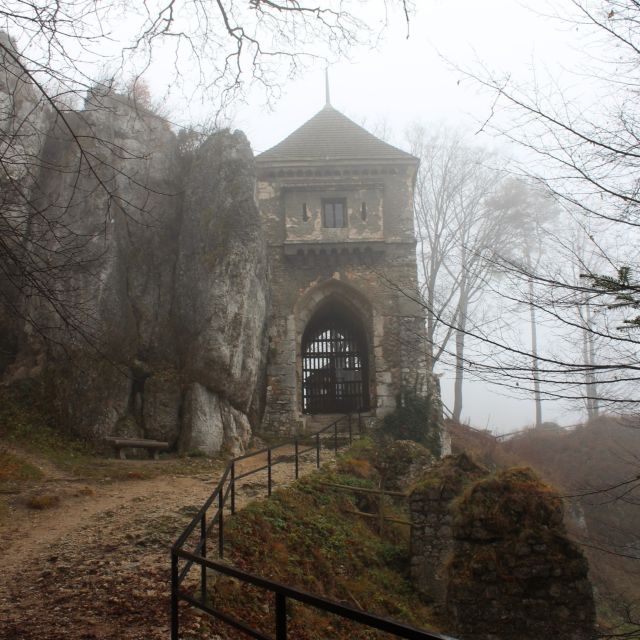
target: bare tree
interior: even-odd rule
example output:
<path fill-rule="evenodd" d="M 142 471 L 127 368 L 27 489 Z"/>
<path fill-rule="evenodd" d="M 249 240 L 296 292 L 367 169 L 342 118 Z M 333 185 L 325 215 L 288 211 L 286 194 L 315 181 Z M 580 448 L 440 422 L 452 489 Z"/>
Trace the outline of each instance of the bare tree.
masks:
<path fill-rule="evenodd" d="M 534 5 L 533 11 L 548 11 L 564 25 L 579 29 L 585 41 L 585 50 L 596 53 L 582 57 L 581 67 L 564 70 L 575 75 L 576 82 L 564 84 L 550 76 L 547 83 L 540 74 L 531 79 L 496 73 L 485 68 L 458 69 L 493 95 L 492 109 L 482 121 L 480 131 L 496 134 L 520 146 L 524 150 L 518 172 L 551 193 L 559 205 L 589 231 L 588 239 L 599 256 L 599 270 L 593 271 L 586 265 L 579 278 L 571 266 L 578 264 L 566 238 L 555 237 L 551 260 L 533 269 L 510 257 L 501 267 L 527 285 L 527 290 L 513 295 L 514 301 L 528 302 L 531 286 L 535 292 L 531 305 L 538 321 L 541 316 L 579 337 L 587 326 L 600 348 L 592 351 L 588 344 L 564 353 L 548 353 L 536 358 L 530 346 L 525 348 L 508 340 L 471 332 L 501 355 L 498 362 L 477 367 L 483 376 L 516 391 L 535 392 L 537 378 L 546 385 L 539 392 L 550 400 L 586 402 L 619 411 L 637 408 L 638 335 L 640 299 L 637 273 L 640 260 L 637 250 L 640 229 L 639 206 L 640 113 L 637 96 L 640 43 L 640 6 L 633 0 L 571 0 L 563 4 Z M 535 357 L 539 376 L 533 375 L 531 363 Z M 587 86 L 591 101 L 580 99 Z M 582 309 L 582 319 L 574 314 L 577 307 Z M 593 360 L 583 356 L 593 352 Z"/>
<path fill-rule="evenodd" d="M 589 49 L 597 53 L 585 59 L 582 67 L 571 70 L 579 80 L 575 85 L 582 88 L 588 86 L 595 99 L 586 104 L 572 93 L 575 88 L 567 84 L 563 90 L 550 80 L 547 86 L 538 78 L 534 84 L 510 76 L 475 70 L 467 74 L 495 95 L 492 113 L 482 128 L 502 135 L 524 148 L 528 155 L 523 171 L 550 190 L 556 198 L 581 219 L 581 226 L 600 228 L 590 234 L 591 241 L 601 250 L 607 269 L 603 274 L 584 269 L 582 282 L 568 284 L 584 291 L 579 296 L 619 312 L 619 325 L 632 329 L 638 324 L 633 314 L 637 306 L 636 274 L 638 270 L 636 246 L 640 224 L 640 111 L 637 100 L 638 73 L 640 57 L 640 7 L 635 0 L 570 0 L 562 9 L 555 8 L 554 18 L 581 29 Z M 606 333 L 612 343 L 628 344 L 636 338 L 628 331 L 607 331 L 604 325 L 593 330 Z M 607 247 L 605 236 L 618 236 L 617 251 Z M 636 363 L 620 360 L 620 368 Z M 628 353 L 623 347 L 619 354 Z M 552 283 L 559 288 L 562 282 Z"/>
<path fill-rule="evenodd" d="M 137 151 L 119 146 L 96 131 L 93 115 L 99 112 L 117 116 L 120 103 L 136 108 L 144 116 L 160 117 L 147 90 L 150 76 L 164 80 L 165 100 L 179 105 L 206 104 L 206 114 L 221 114 L 255 84 L 263 88 L 267 99 L 277 98 L 280 78 L 293 75 L 316 59 L 343 55 L 353 47 L 377 38 L 396 8 L 407 26 L 411 9 L 409 0 L 380 0 L 374 28 L 358 16 L 357 2 L 320 2 L 311 4 L 297 0 L 251 0 L 247 3 L 230 0 L 178 0 L 165 3 L 126 4 L 93 0 L 7 0 L 0 10 L 0 274 L 0 311 L 5 328 L 16 318 L 27 322 L 34 331 L 43 331 L 31 310 L 35 299 L 43 300 L 63 324 L 81 332 L 90 307 L 61 286 L 67 272 L 80 269 L 90 274 L 98 238 L 108 229 L 108 212 L 102 228 L 80 233 L 68 218 L 69 206 L 83 196 L 69 176 L 90 175 L 107 202 L 106 211 L 120 211 L 137 224 L 162 224 L 148 209 L 143 198 L 126 202 L 114 187 L 116 179 L 127 180 L 140 189 L 150 189 L 134 175 L 119 175 L 113 158 L 144 161 Z M 43 176 L 54 173 L 71 186 L 66 199 L 47 200 Z M 65 156 L 55 152 L 56 141 L 71 141 L 75 151 Z M 174 127 L 167 112 L 162 113 L 168 127 Z M 206 123 L 190 123 L 196 128 L 207 129 Z"/>
<path fill-rule="evenodd" d="M 512 231 L 511 243 L 495 252 L 497 258 L 507 261 L 510 265 L 521 264 L 523 274 L 535 273 L 544 254 L 545 227 L 558 213 L 557 207 L 548 192 L 520 178 L 512 178 L 504 181 L 496 195 L 491 199 L 490 204 L 495 210 L 501 212 L 501 218 L 508 220 Z M 534 277 L 528 276 L 527 281 L 527 305 L 529 309 L 529 318 L 531 341 L 531 372 L 535 409 L 535 424 L 538 428 L 542 423 L 542 401 L 539 359 L 538 330 L 535 287 Z"/>
<path fill-rule="evenodd" d="M 508 211 L 495 209 L 489 202 L 503 178 L 502 173 L 492 166 L 498 159 L 486 150 L 465 144 L 461 133 L 445 130 L 429 135 L 422 127 L 416 126 L 408 134 L 411 151 L 421 159 L 416 188 L 415 225 L 418 238 L 418 259 L 422 298 L 427 317 L 427 347 L 432 369 L 452 351 L 455 374 L 453 418 L 459 422 L 462 410 L 464 374 L 468 367 L 465 361 L 465 339 L 477 325 L 478 304 L 493 265 L 486 259 L 511 239 L 513 232 Z M 453 339 L 454 348 L 448 347 Z"/>

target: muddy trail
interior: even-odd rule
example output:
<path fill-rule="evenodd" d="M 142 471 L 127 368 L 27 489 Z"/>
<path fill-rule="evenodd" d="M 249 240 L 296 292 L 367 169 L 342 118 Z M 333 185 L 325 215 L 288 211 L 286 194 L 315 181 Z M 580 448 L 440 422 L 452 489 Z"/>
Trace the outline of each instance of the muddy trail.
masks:
<path fill-rule="evenodd" d="M 134 479 L 109 482 L 91 482 L 66 477 L 48 463 L 39 464 L 45 478 L 37 485 L 29 488 L 30 493 L 54 490 L 60 501 L 56 506 L 40 511 L 26 508 L 24 495 L 13 496 L 11 514 L 3 523 L 0 532 L 0 566 L 3 572 L 0 587 L 0 640 L 152 640 L 169 638 L 170 562 L 169 551 L 171 544 L 188 523 L 217 483 L 225 467 L 225 462 L 212 462 L 210 471 L 187 475 L 164 475 L 142 480 Z M 236 494 L 236 508 L 266 494 L 267 472 L 260 472 L 240 482 Z M 208 623 L 197 611 L 185 610 L 181 615 L 182 638 L 220 638 L 207 633 Z M 281 464 L 273 468 L 273 487 L 286 485 L 293 480 L 293 464 Z M 316 468 L 315 454 L 307 454 L 300 464 L 301 476 Z M 245 464 L 244 471 L 261 461 L 254 460 Z M 333 457 L 326 453 L 322 462 L 329 462 Z"/>

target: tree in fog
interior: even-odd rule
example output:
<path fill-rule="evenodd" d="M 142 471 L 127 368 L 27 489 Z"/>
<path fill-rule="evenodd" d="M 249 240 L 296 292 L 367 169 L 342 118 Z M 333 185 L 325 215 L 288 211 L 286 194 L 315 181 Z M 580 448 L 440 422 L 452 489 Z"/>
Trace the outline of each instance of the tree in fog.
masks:
<path fill-rule="evenodd" d="M 107 211 L 119 210 L 139 224 L 162 224 L 160 220 L 150 220 L 144 204 L 124 200 L 118 193 L 113 158 L 144 161 L 132 149 L 122 148 L 94 133 L 91 115 L 97 112 L 115 113 L 117 100 L 138 108 L 143 116 L 158 117 L 144 80 L 150 74 L 163 77 L 166 100 L 176 99 L 178 104 L 201 104 L 214 116 L 246 94 L 248 86 L 262 86 L 268 99 L 278 95 L 279 80 L 296 74 L 309 63 L 328 55 L 341 56 L 354 46 L 371 41 L 384 26 L 376 29 L 359 17 L 357 2 L 319 2 L 252 0 L 248 2 L 183 0 L 161 3 L 127 4 L 89 0 L 6 0 L 0 12 L 0 273 L 0 315 L 35 322 L 25 311 L 24 299 L 44 301 L 63 323 L 81 331 L 82 314 L 78 312 L 79 301 L 61 285 L 70 270 L 80 269 L 89 273 L 94 254 L 86 248 L 95 247 L 109 225 L 89 235 L 79 232 L 66 216 L 69 204 L 83 196 L 73 188 L 66 201 L 53 204 L 43 197 L 43 173 L 58 173 L 61 180 L 70 175 L 90 175 L 105 199 Z M 381 16 L 396 7 L 399 19 L 408 23 L 410 8 L 408 0 L 379 0 Z M 55 154 L 56 141 L 71 140 L 76 152 L 73 161 Z M 118 177 L 141 187 L 134 175 Z M 44 163 L 41 154 L 46 144 L 52 152 Z"/>
<path fill-rule="evenodd" d="M 572 246 L 571 237 L 557 231 L 552 252 L 557 264 L 538 269 L 530 275 L 536 285 L 535 307 L 565 333 L 570 348 L 558 354 L 546 353 L 540 360 L 539 372 L 545 383 L 545 395 L 561 400 L 585 401 L 592 416 L 602 409 L 635 415 L 622 425 L 637 429 L 640 342 L 638 338 L 640 298 L 640 256 L 637 250 L 640 233 L 640 104 L 636 96 L 640 79 L 640 4 L 634 0 L 570 0 L 541 8 L 531 3 L 533 11 L 549 9 L 565 28 L 576 30 L 584 40 L 580 62 L 573 69 L 561 64 L 564 73 L 552 78 L 540 72 L 530 79 L 475 68 L 467 74 L 492 94 L 493 106 L 481 128 L 518 144 L 523 151 L 522 172 L 548 189 L 584 233 L 582 241 L 588 255 Z M 635 470 L 630 477 L 621 477 L 611 486 L 596 485 L 576 496 L 604 505 L 619 503 L 636 505 L 640 484 Z M 611 598 L 623 624 L 608 637 L 640 638 L 636 604 L 620 596 Z M 522 368 L 522 360 L 532 357 L 504 341 L 500 344 L 505 372 L 522 384 L 531 384 L 531 375 Z M 624 535 L 626 547 L 585 535 L 587 547 L 606 553 L 605 558 L 618 555 L 637 561 L 637 546 L 632 530 Z M 628 460 L 638 463 L 637 451 L 625 451 Z M 637 581 L 636 568 L 631 579 Z M 598 259 L 586 259 L 590 253 Z"/>
<path fill-rule="evenodd" d="M 534 275 L 543 257 L 546 236 L 545 227 L 558 213 L 555 203 L 546 191 L 529 183 L 522 179 L 512 178 L 503 182 L 498 191 L 488 204 L 497 212 L 501 212 L 498 217 L 509 221 L 512 232 L 511 243 L 496 250 L 494 258 L 496 262 L 508 263 L 510 268 L 518 267 L 527 282 L 527 298 L 526 303 L 529 309 L 529 321 L 531 341 L 531 372 L 535 410 L 535 424 L 538 428 L 542 423 L 542 401 L 539 359 L 538 328 Z"/>
<path fill-rule="evenodd" d="M 560 84 L 553 77 L 546 83 L 541 75 L 531 84 L 526 79 L 475 69 L 467 74 L 494 95 L 493 109 L 482 129 L 501 135 L 524 148 L 526 160 L 520 169 L 535 182 L 542 184 L 584 229 L 591 229 L 588 236 L 604 270 L 593 271 L 587 264 L 581 274 L 572 273 L 570 259 L 564 274 L 533 273 L 532 278 L 537 290 L 538 307 L 570 328 L 574 323 L 573 315 L 560 313 L 565 303 L 580 307 L 580 319 L 575 324 L 598 340 L 602 346 L 597 354 L 587 343 L 580 350 L 580 361 L 561 354 L 543 363 L 541 374 L 546 382 L 556 386 L 553 395 L 574 400 L 584 397 L 616 410 L 636 407 L 640 398 L 635 391 L 640 369 L 638 336 L 640 299 L 640 257 L 636 249 L 640 235 L 640 107 L 636 92 L 640 79 L 640 5 L 633 0 L 573 0 L 553 8 L 555 19 L 581 32 L 586 50 L 597 52 L 584 58 L 582 67 L 567 70 L 577 82 Z M 595 374 L 599 376 L 597 397 L 593 394 Z M 583 384 L 584 392 L 576 391 L 575 384 Z M 583 98 L 585 93 L 592 97 L 587 103 Z"/>
<path fill-rule="evenodd" d="M 415 198 L 415 226 L 418 239 L 418 263 L 421 297 L 426 313 L 426 335 L 428 356 L 432 369 L 450 355 L 455 371 L 453 419 L 460 421 L 462 411 L 464 374 L 467 369 L 465 358 L 465 344 L 467 337 L 478 325 L 483 308 L 482 295 L 493 267 L 489 257 L 513 241 L 515 231 L 511 210 L 493 207 L 491 200 L 503 179 L 502 174 L 495 166 L 499 159 L 485 149 L 466 144 L 460 132 L 442 129 L 430 134 L 421 126 L 415 126 L 407 133 L 411 152 L 420 159 Z"/>

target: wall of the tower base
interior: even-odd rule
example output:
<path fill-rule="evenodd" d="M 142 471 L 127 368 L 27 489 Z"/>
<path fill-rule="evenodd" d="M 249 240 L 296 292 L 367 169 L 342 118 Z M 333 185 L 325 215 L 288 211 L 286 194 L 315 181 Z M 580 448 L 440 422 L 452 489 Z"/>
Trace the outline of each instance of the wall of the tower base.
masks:
<path fill-rule="evenodd" d="M 339 414 L 307 414 L 304 410 L 302 396 L 302 367 L 301 344 L 304 331 L 315 310 L 324 304 L 346 305 L 360 318 L 367 345 L 368 406 L 363 413 L 364 419 L 372 426 L 395 409 L 404 390 L 411 390 L 420 395 L 435 392 L 438 399 L 435 404 L 440 411 L 438 384 L 426 371 L 423 310 L 415 301 L 416 288 L 414 247 L 412 243 L 388 244 L 384 254 L 357 260 L 351 253 L 338 256 L 285 256 L 283 247 L 273 247 L 270 256 L 271 286 L 271 307 L 267 377 L 266 410 L 261 429 L 264 434 L 290 435 L 315 431 L 336 418 Z"/>

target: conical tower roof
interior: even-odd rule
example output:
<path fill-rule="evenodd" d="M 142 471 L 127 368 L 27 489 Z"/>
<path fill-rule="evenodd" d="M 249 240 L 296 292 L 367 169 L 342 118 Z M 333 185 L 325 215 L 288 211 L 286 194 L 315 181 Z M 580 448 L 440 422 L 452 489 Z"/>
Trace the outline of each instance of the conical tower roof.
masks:
<path fill-rule="evenodd" d="M 386 161 L 417 162 L 417 158 L 379 139 L 338 111 L 328 103 L 324 108 L 286 138 L 275 146 L 257 156 L 255 160 L 261 164 L 280 163 L 296 163 L 334 161 Z"/>

